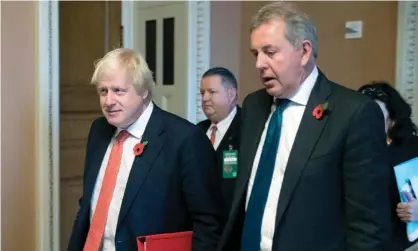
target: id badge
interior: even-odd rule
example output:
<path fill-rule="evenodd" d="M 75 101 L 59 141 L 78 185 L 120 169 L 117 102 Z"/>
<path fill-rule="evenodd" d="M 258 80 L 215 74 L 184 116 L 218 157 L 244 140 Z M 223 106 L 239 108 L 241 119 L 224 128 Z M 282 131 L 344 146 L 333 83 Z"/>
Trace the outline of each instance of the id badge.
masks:
<path fill-rule="evenodd" d="M 238 151 L 236 150 L 225 150 L 227 151 L 223 151 L 223 178 L 227 179 L 236 178 L 237 174 L 238 164 Z"/>

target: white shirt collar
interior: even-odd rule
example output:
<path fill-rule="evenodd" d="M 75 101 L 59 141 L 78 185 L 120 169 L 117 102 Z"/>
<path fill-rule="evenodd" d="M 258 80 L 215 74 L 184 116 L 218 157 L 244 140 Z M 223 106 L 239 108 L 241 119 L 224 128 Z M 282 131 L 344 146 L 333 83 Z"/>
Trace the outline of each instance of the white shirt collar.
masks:
<path fill-rule="evenodd" d="M 297 91 L 291 96 L 287 98 L 292 101 L 294 103 L 305 106 L 307 105 L 311 92 L 315 84 L 319 74 L 317 67 L 315 66 L 311 73 L 309 75 L 304 81 L 298 88 Z M 274 97 L 275 101 L 276 97 Z"/>
<path fill-rule="evenodd" d="M 298 88 L 296 92 L 293 96 L 288 97 L 288 99 L 295 103 L 306 106 L 308 102 L 311 92 L 315 84 L 319 74 L 318 71 L 317 67 L 315 66 L 311 73 L 309 75 L 304 81 Z"/>
<path fill-rule="evenodd" d="M 216 124 L 217 128 L 218 131 L 223 135 L 225 134 L 229 127 L 231 123 L 237 112 L 237 109 L 235 105 L 234 107 L 230 113 L 229 113 L 227 117 L 226 117 L 222 120 Z M 216 125 L 212 123 L 210 127 L 210 129 L 214 126 Z"/>
<path fill-rule="evenodd" d="M 144 133 L 146 127 L 151 116 L 154 106 L 153 102 L 151 101 L 148 105 L 147 107 L 137 120 L 127 128 L 127 130 L 130 134 L 131 135 L 139 139 L 141 139 Z M 119 127 L 115 135 L 118 135 L 121 130 Z"/>

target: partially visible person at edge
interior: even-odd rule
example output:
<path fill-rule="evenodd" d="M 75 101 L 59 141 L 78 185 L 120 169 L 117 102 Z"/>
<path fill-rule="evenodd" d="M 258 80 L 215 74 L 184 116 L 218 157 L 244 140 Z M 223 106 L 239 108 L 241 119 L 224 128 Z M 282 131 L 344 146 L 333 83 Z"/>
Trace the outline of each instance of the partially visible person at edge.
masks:
<path fill-rule="evenodd" d="M 287 2 L 276 1 L 265 5 L 256 13 L 251 22 L 250 35 L 250 46 L 263 88 L 248 95 L 243 102 L 241 136 L 239 161 L 240 165 L 230 216 L 218 247 L 219 251 L 343 251 L 383 251 L 390 236 L 390 209 L 389 196 L 390 164 L 386 157 L 387 153 L 383 117 L 377 104 L 363 95 L 331 81 L 317 66 L 318 44 L 315 26 L 306 14 Z"/>
<path fill-rule="evenodd" d="M 192 251 L 212 251 L 216 248 L 222 229 L 222 214 L 220 201 L 221 193 L 221 178 L 217 169 L 215 152 L 209 140 L 199 127 L 180 117 L 165 111 L 152 102 L 152 91 L 154 84 L 152 74 L 142 55 L 130 49 L 120 48 L 109 52 L 97 63 L 91 82 L 96 85 L 102 111 L 104 116 L 97 119 L 92 123 L 88 137 L 84 173 L 83 191 L 78 212 L 69 243 L 68 251 L 137 251 L 137 237 L 156 234 L 189 231 L 193 231 Z"/>
<path fill-rule="evenodd" d="M 389 150 L 389 156 L 392 167 L 418 156 L 418 131 L 416 126 L 411 119 L 412 111 L 411 107 L 402 97 L 399 92 L 386 82 L 372 82 L 361 87 L 358 91 L 369 97 L 377 102 L 383 112 Z M 417 241 L 409 242 L 407 238 L 406 229 L 406 223 L 411 222 L 418 222 L 418 200 L 408 193 L 406 195 L 410 201 L 408 202 L 400 202 L 400 197 L 395 178 L 394 172 L 392 172 L 391 186 L 390 195 L 392 207 L 392 226 L 393 224 L 392 237 L 389 246 L 389 251 L 402 251 L 411 246 Z"/>

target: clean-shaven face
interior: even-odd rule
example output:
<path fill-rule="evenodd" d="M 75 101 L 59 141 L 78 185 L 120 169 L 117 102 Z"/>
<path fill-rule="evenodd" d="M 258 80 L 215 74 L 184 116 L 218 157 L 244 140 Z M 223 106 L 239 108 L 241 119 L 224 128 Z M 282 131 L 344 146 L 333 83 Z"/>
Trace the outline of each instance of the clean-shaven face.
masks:
<path fill-rule="evenodd" d="M 201 99 L 201 103 L 203 111 L 208 119 L 213 122 L 217 123 L 227 117 L 229 113 L 232 109 L 235 104 L 236 92 L 236 88 L 227 88 L 223 85 L 221 76 L 214 75 L 202 78 L 200 87 Z"/>
<path fill-rule="evenodd" d="M 251 51 L 256 59 L 256 68 L 258 69 L 262 83 L 265 87 L 268 93 L 272 96 L 280 98 L 286 98 L 294 93 L 302 82 L 303 74 L 303 66 L 307 63 L 308 59 L 304 54 L 302 48 L 296 48 L 289 42 L 285 36 L 285 32 L 286 26 L 284 21 L 278 19 L 262 24 L 251 32 Z"/>
<path fill-rule="evenodd" d="M 132 78 L 122 69 L 115 69 L 104 73 L 100 79 L 97 88 L 100 99 L 101 110 L 109 123 L 119 128 L 125 129 L 138 119 L 145 109 L 147 104 L 146 99 L 148 94 L 147 92 L 140 94 L 138 93 L 133 84 Z"/>

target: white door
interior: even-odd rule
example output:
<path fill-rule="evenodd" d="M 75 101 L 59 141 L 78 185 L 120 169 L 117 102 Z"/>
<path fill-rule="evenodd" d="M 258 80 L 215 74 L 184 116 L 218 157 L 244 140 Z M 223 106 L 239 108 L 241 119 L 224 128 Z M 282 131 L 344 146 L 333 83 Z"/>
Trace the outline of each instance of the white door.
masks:
<path fill-rule="evenodd" d="M 134 1 L 134 16 L 135 20 L 134 29 L 134 48 L 142 53 L 154 74 L 156 84 L 153 99 L 155 103 L 163 109 L 178 115 L 186 119 L 188 114 L 187 107 L 188 103 L 187 54 L 188 50 L 187 45 L 187 1 L 162 2 L 154 1 Z"/>

